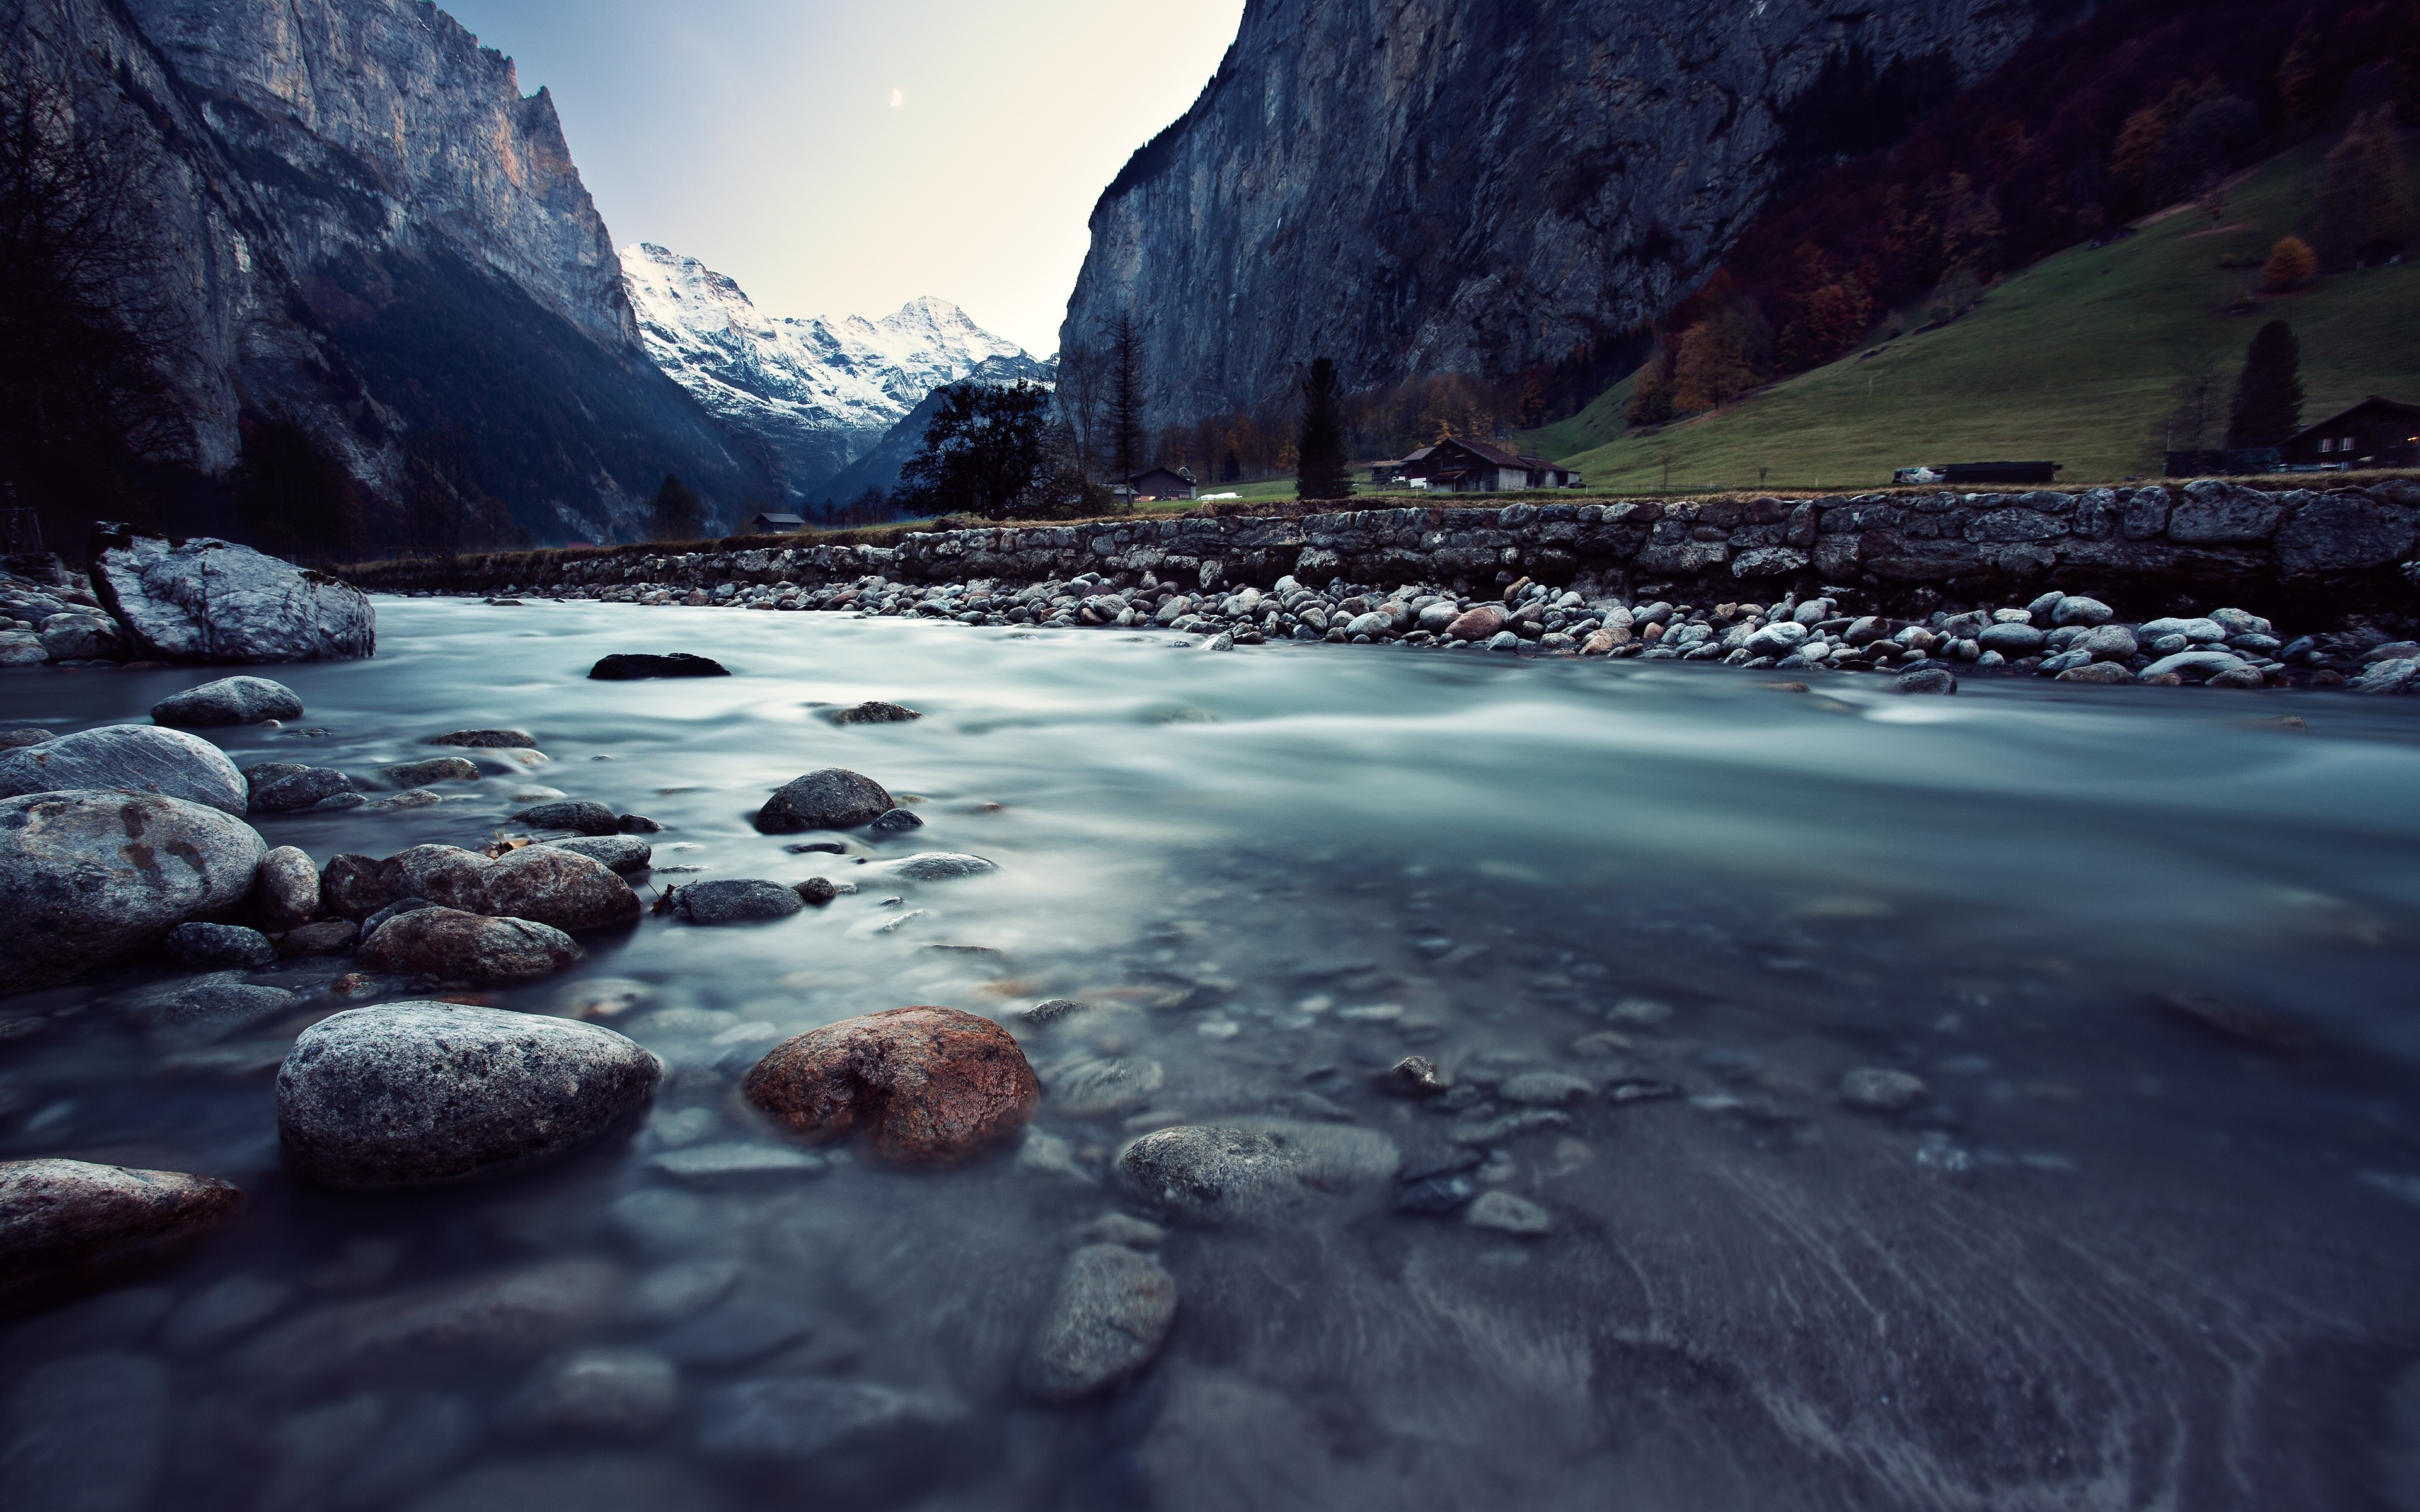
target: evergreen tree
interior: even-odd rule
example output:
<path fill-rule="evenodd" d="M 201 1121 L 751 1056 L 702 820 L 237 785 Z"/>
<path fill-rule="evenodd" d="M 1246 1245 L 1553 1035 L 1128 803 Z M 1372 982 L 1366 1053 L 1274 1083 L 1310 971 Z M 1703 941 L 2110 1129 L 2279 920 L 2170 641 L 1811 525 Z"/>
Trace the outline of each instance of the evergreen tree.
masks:
<path fill-rule="evenodd" d="M 703 504 L 698 496 L 675 475 L 667 473 L 652 503 L 652 529 L 656 539 L 670 541 L 695 540 L 703 530 Z"/>
<path fill-rule="evenodd" d="M 2299 375 L 2299 344 L 2286 322 L 2274 319 L 2259 329 L 2249 345 L 2235 393 L 2225 443 L 2229 447 L 2257 447 L 2275 444 L 2299 430 L 2304 393 Z"/>
<path fill-rule="evenodd" d="M 1142 470 L 1144 464 L 1146 407 L 1140 335 L 1129 312 L 1121 312 L 1112 323 L 1109 334 L 1109 363 L 1108 404 L 1110 449 L 1115 482 L 1123 485 Z"/>
<path fill-rule="evenodd" d="M 1296 497 L 1305 500 L 1332 500 L 1347 498 L 1352 493 L 1341 418 L 1341 387 L 1333 362 L 1324 355 L 1313 360 L 1301 384 L 1303 412 L 1298 442 Z"/>
<path fill-rule="evenodd" d="M 965 512 L 997 519 L 1016 513 L 1040 513 L 1062 501 L 1048 497 L 1053 459 L 1049 390 L 1021 381 L 1003 387 L 964 382 L 947 391 L 942 405 L 929 420 L 921 450 L 901 468 L 900 487 L 891 502 L 908 513 L 930 516 Z M 1072 460 L 1072 433 L 1063 442 Z"/>
<path fill-rule="evenodd" d="M 2350 265 L 2362 246 L 2374 241 L 2400 241 L 2408 232 L 2412 209 L 2393 105 L 2386 104 L 2356 116 L 2336 147 L 2328 155 L 2314 238 L 2319 255 L 2330 268 Z"/>
<path fill-rule="evenodd" d="M 1627 423 L 1634 427 L 1659 425 L 1670 420 L 1673 414 L 1673 387 L 1666 347 L 1660 338 L 1653 346 L 1634 378 L 1633 393 L 1625 412 Z"/>

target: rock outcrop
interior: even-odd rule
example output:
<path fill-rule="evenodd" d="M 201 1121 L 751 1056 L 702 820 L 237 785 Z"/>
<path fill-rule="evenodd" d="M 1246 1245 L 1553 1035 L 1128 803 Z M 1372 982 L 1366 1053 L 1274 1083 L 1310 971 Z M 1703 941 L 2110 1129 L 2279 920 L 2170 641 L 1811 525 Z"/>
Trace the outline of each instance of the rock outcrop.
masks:
<path fill-rule="evenodd" d="M 1450 370 L 1495 377 L 1560 359 L 1583 343 L 1630 331 L 1706 273 L 1763 203 L 1791 147 L 1791 105 L 1854 46 L 1878 69 L 1904 59 L 1935 75 L 1972 79 L 2000 63 L 2049 16 L 2079 12 L 2048 0 L 1888 0 L 1846 10 L 1804 0 L 1730 0 L 1710 9 L 1587 0 L 1544 8 L 1417 0 L 1383 8 L 1340 0 L 1249 0 L 1235 42 L 1190 111 L 1136 153 L 1101 196 L 1091 220 L 1092 242 L 1062 330 L 1062 352 L 1098 341 L 1116 314 L 1131 313 L 1143 335 L 1152 424 L 1178 423 L 1280 397 L 1313 355 L 1334 357 L 1349 388 Z"/>
<path fill-rule="evenodd" d="M 228 542 L 204 537 L 175 541 L 106 524 L 96 531 L 92 575 L 100 597 L 145 656 L 188 662 L 268 663 L 367 657 L 375 651 L 375 614 L 365 595 L 342 580 Z"/>

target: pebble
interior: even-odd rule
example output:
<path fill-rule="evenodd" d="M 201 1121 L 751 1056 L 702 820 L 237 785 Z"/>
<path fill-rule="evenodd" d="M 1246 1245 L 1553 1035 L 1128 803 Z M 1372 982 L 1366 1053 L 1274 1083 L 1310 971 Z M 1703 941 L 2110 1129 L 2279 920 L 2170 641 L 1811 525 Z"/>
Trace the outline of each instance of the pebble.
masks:
<path fill-rule="evenodd" d="M 1053 1114 L 1075 1119 L 1099 1118 L 1143 1105 L 1164 1084 L 1164 1070 L 1159 1062 L 1148 1059 L 1084 1057 L 1055 1067 L 1045 1088 Z"/>
<path fill-rule="evenodd" d="M 269 1329 L 234 1353 L 236 1369 L 296 1391 L 338 1377 L 410 1376 L 442 1362 L 515 1360 L 537 1356 L 594 1329 L 613 1313 L 623 1281 L 616 1267 L 590 1257 L 565 1257 L 360 1300 L 329 1304 Z"/>
<path fill-rule="evenodd" d="M 424 744 L 472 748 L 534 748 L 536 745 L 536 739 L 528 733 L 516 730 L 464 730 L 430 737 Z"/>
<path fill-rule="evenodd" d="M 251 903 L 254 910 L 271 929 L 289 929 L 307 920 L 320 904 L 319 872 L 305 851 L 294 846 L 282 846 L 268 851 L 257 864 Z"/>
<path fill-rule="evenodd" d="M 1088 1011 L 1088 1005 L 1074 1000 L 1060 998 L 1044 1001 L 1019 1012 L 1017 1016 L 1020 1022 L 1035 1027 L 1046 1026 L 1070 1015 Z"/>
<path fill-rule="evenodd" d="M 1915 670 L 1899 675 L 1891 685 L 1892 691 L 1903 694 L 1955 694 L 1958 686 L 1955 676 L 1945 668 L 1929 667 Z"/>
<path fill-rule="evenodd" d="M 1913 1074 L 1889 1069 L 1861 1068 L 1847 1072 L 1839 1084 L 1839 1095 L 1844 1104 L 1860 1111 L 1882 1113 L 1901 1113 L 1913 1107 L 1929 1096 L 1925 1082 Z"/>
<path fill-rule="evenodd" d="M 595 801 L 567 799 L 538 804 L 513 815 L 514 820 L 536 829 L 559 829 L 574 831 L 582 836 L 609 836 L 618 833 L 619 818 L 609 806 Z"/>
<path fill-rule="evenodd" d="M 997 864 L 985 857 L 967 854 L 936 852 L 915 854 L 889 865 L 892 875 L 909 881 L 937 881 L 978 875 L 997 871 Z"/>
<path fill-rule="evenodd" d="M 1450 1089 L 1451 1083 L 1427 1057 L 1408 1056 L 1380 1073 L 1376 1079 L 1379 1089 L 1391 1095 L 1413 1098 L 1426 1098 L 1439 1095 Z"/>
<path fill-rule="evenodd" d="M 1021 1373 L 1026 1389 L 1043 1401 L 1063 1403 L 1080 1399 L 1124 1381 L 1151 1362 L 1163 1345 L 1178 1309 L 1175 1279 L 1156 1259 L 1118 1243 L 1095 1243 L 1078 1248 L 1066 1260 L 1054 1296 Z"/>
<path fill-rule="evenodd" d="M 903 722 L 923 717 L 920 712 L 893 702 L 869 701 L 857 705 L 825 711 L 824 717 L 836 725 Z"/>
<path fill-rule="evenodd" d="M 302 1032 L 278 1072 L 276 1095 L 280 1142 L 287 1167 L 301 1178 L 329 1186 L 367 1189 L 425 1185 L 496 1174 L 569 1151 L 601 1136 L 649 1101 L 662 1073 L 657 1058 L 618 1033 L 576 1021 L 445 1002 L 406 1002 L 337 1012 Z M 416 914 L 390 926 L 380 936 L 410 924 Z"/>
<path fill-rule="evenodd" d="M 1348 1126 L 1255 1119 L 1250 1127 L 1224 1125 L 1178 1125 L 1147 1133 L 1125 1146 L 1115 1161 L 1118 1175 L 1137 1196 L 1180 1219 L 1209 1226 L 1267 1222 L 1312 1192 L 1338 1193 L 1360 1184 L 1391 1180 L 1400 1161 L 1392 1142 L 1376 1131 Z"/>
<path fill-rule="evenodd" d="M 1464 1222 L 1470 1227 L 1495 1230 L 1525 1237 L 1535 1237 L 1550 1233 L 1555 1226 L 1552 1216 L 1541 1204 L 1499 1189 L 1491 1189 L 1478 1196 L 1466 1211 Z"/>
<path fill-rule="evenodd" d="M 548 846 L 596 859 L 616 873 L 628 873 L 648 870 L 652 858 L 652 847 L 648 842 L 628 834 L 614 834 L 557 840 L 545 842 Z"/>
<path fill-rule="evenodd" d="M 396 788 L 411 789 L 422 788 L 440 781 L 477 781 L 481 774 L 474 763 L 461 757 L 441 757 L 393 764 L 380 769 L 377 775 L 383 781 Z"/>

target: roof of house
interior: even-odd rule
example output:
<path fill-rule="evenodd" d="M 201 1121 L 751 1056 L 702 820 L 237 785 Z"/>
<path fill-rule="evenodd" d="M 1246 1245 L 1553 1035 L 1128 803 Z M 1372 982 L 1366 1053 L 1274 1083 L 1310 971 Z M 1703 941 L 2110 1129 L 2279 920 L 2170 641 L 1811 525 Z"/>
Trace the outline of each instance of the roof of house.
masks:
<path fill-rule="evenodd" d="M 1544 459 L 1520 455 L 1486 442 L 1455 438 L 1441 442 L 1428 451 L 1449 446 L 1461 448 L 1499 468 L 1517 468 L 1528 471 L 1556 470 L 1559 465 Z"/>
<path fill-rule="evenodd" d="M 2420 422 L 2420 406 L 2371 395 L 2355 405 L 2304 428 L 2279 444 L 2288 444 L 2324 433 L 2337 426 L 2361 410 L 2376 406 Z"/>
<path fill-rule="evenodd" d="M 766 512 L 760 512 L 751 517 L 754 520 L 782 525 L 803 525 L 805 522 L 802 517 L 795 514 Z"/>
<path fill-rule="evenodd" d="M 1137 474 L 1128 480 L 1129 486 L 1140 486 L 1147 480 L 1156 477 L 1164 477 L 1187 486 L 1192 486 L 1192 480 L 1171 469 L 1163 467 L 1154 467 Z"/>

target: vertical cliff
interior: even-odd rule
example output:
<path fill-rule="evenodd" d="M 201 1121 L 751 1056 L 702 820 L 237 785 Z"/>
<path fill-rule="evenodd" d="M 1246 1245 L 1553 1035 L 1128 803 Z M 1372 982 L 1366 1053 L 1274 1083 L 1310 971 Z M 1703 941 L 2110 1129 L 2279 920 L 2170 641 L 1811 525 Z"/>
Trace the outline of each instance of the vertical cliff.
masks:
<path fill-rule="evenodd" d="M 1145 334 L 1154 424 L 1186 421 L 1277 396 L 1311 355 L 1331 354 L 1353 388 L 1445 371 L 1500 377 L 1645 320 L 1707 272 L 1764 200 L 1806 124 L 1790 107 L 1854 48 L 1879 69 L 1900 61 L 1951 85 L 1988 71 L 2040 28 L 2084 8 L 2079 0 L 1718 0 L 1690 7 L 1650 0 L 1249 0 L 1234 45 L 1189 112 L 1132 158 L 1098 201 L 1091 242 L 1062 331 L 1063 347 L 1094 340 L 1116 311 L 1131 310 Z"/>
<path fill-rule="evenodd" d="M 520 525 L 547 540 L 627 532 L 664 471 L 675 470 L 727 506 L 768 487 L 764 471 L 646 357 L 609 233 L 580 179 L 549 95 L 522 96 L 514 67 L 432 5 L 406 0 L 18 0 L 5 63 L 63 83 L 80 112 L 147 145 L 164 282 L 180 308 L 190 359 L 179 373 L 192 434 L 171 458 L 220 476 L 237 458 L 240 417 L 268 413 L 300 419 L 388 501 L 407 488 L 411 448 L 440 431 L 467 441 L 478 486 L 508 502 Z"/>

